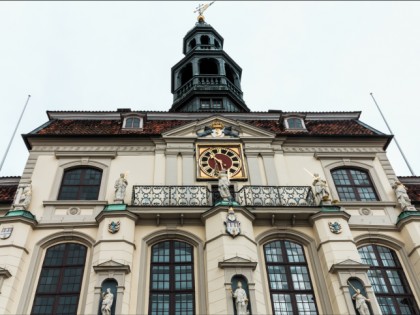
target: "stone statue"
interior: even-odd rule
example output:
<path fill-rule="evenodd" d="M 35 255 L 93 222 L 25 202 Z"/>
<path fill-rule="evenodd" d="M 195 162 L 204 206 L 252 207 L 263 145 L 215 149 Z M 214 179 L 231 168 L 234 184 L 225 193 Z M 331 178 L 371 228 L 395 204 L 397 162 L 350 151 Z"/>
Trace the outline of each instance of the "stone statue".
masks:
<path fill-rule="evenodd" d="M 313 181 L 312 185 L 314 186 L 315 194 L 316 197 L 319 198 L 320 201 L 326 201 L 330 200 L 329 195 L 330 197 L 329 191 L 328 193 L 327 182 L 326 181 L 320 178 L 319 174 L 315 173 L 314 175 L 313 173 Z"/>
<path fill-rule="evenodd" d="M 121 172 L 120 177 L 120 178 L 116 180 L 114 187 L 115 187 L 115 196 L 114 200 L 117 201 L 123 201 L 125 196 L 126 188 L 128 184 L 128 182 L 125 178 L 125 174 Z"/>
<path fill-rule="evenodd" d="M 232 294 L 233 299 L 234 297 L 237 315 L 247 315 L 248 313 L 247 309 L 248 307 L 248 300 L 246 292 L 242 287 L 242 285 L 241 281 L 237 281 L 237 288 L 234 293 L 233 291 Z"/>
<path fill-rule="evenodd" d="M 102 293 L 102 304 L 101 309 L 102 315 L 111 315 L 111 308 L 113 304 L 114 299 L 114 295 L 112 293 L 110 288 L 108 288 L 105 290 L 107 291 Z"/>
<path fill-rule="evenodd" d="M 31 201 L 32 195 L 32 188 L 31 184 L 29 184 L 25 186 L 21 195 L 20 196 L 17 204 L 23 206 L 26 211 Z"/>
<path fill-rule="evenodd" d="M 404 210 L 408 207 L 412 206 L 411 201 L 407 193 L 406 187 L 399 181 L 395 181 L 394 185 L 392 186 L 395 192 L 397 200 L 400 204 L 403 211 Z"/>
<path fill-rule="evenodd" d="M 370 299 L 367 298 L 360 293 L 360 289 L 356 289 L 356 293 L 352 296 L 352 299 L 355 300 L 356 308 L 358 311 L 360 315 L 370 315 L 369 309 L 366 303 L 366 302 L 370 302 Z"/>
<path fill-rule="evenodd" d="M 229 190 L 230 182 L 228 173 L 225 171 L 220 171 L 219 174 L 218 189 L 221 197 L 223 201 L 231 201 L 232 197 Z"/>

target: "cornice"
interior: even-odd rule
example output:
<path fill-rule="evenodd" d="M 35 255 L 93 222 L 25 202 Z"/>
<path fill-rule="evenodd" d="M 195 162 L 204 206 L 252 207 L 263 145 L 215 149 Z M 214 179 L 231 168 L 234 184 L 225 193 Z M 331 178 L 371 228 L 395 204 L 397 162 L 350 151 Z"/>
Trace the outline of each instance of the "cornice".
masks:
<path fill-rule="evenodd" d="M 50 201 L 43 201 L 43 206 L 104 206 L 108 204 L 109 203 L 105 200 L 54 200 Z"/>
<path fill-rule="evenodd" d="M 55 151 L 54 153 L 56 158 L 66 158 L 81 157 L 90 156 L 88 157 L 105 158 L 109 158 L 113 159 L 117 156 L 117 152 L 115 151 L 90 151 L 84 150 L 82 151 Z"/>
<path fill-rule="evenodd" d="M 152 145 L 148 146 L 135 146 L 131 145 L 123 146 L 125 145 L 113 146 L 104 146 L 100 145 L 94 146 L 58 146 L 54 145 L 50 146 L 46 145 L 34 145 L 32 151 L 47 152 L 54 152 L 55 155 L 60 157 L 75 156 L 79 157 L 88 154 L 92 154 L 95 156 L 116 156 L 116 152 L 155 152 L 155 146 Z"/>
<path fill-rule="evenodd" d="M 282 147 L 284 152 L 301 152 L 314 153 L 322 157 L 322 153 L 374 153 L 383 152 L 382 148 L 362 147 L 313 147 L 295 146 L 291 147 L 284 144 Z M 343 158 L 343 154 L 338 157 Z"/>

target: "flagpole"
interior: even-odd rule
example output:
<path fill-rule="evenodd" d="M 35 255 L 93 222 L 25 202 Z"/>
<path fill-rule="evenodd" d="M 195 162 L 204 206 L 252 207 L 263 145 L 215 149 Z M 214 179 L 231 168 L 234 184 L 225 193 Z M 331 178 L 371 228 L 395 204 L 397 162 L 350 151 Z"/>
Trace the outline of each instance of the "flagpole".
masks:
<path fill-rule="evenodd" d="M 22 111 L 20 116 L 13 133 L 12 137 L 11 137 L 5 153 L 1 162 L 0 167 L 0 172 L 2 168 L 13 140 L 20 123 L 27 106 L 31 95 L 28 95 L 25 105 Z"/>
<path fill-rule="evenodd" d="M 394 139 L 397 146 L 402 156 L 410 171 L 412 176 L 416 176 L 407 159 L 398 142 L 395 135 L 394 134 Z M 370 94 L 373 100 L 381 115 L 390 133 L 393 134 L 390 127 L 381 110 L 374 97 L 372 91 Z"/>

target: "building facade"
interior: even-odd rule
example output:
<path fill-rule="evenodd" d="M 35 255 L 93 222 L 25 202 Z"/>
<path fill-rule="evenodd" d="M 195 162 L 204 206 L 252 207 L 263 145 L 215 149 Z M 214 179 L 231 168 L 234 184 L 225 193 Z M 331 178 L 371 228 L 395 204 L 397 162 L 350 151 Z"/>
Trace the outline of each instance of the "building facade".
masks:
<path fill-rule="evenodd" d="M 0 181 L 2 204 L 0 222 L 0 314 L 334 314 L 418 314 L 420 302 L 420 244 L 419 179 L 415 177 L 397 177 L 386 156 L 386 150 L 392 138 L 359 121 L 360 112 L 284 112 L 280 110 L 253 113 L 244 102 L 241 86 L 242 69 L 223 49 L 223 37 L 201 18 L 183 39 L 184 58 L 171 69 L 173 102 L 168 112 L 140 111 L 123 108 L 110 112 L 49 111 L 46 123 L 23 137 L 30 153 L 23 175 L 12 183 L 6 177 Z"/>

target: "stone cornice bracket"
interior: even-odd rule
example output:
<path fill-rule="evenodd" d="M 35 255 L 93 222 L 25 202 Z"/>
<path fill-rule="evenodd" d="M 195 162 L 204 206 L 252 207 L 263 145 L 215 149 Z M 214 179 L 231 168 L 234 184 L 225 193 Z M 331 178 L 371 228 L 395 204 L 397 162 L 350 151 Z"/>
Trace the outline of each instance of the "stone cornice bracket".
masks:
<path fill-rule="evenodd" d="M 228 211 L 228 206 L 224 206 L 220 205 L 222 206 L 216 206 L 210 209 L 202 214 L 201 217 L 202 222 L 204 222 L 210 217 L 222 211 L 227 213 Z M 234 206 L 234 209 L 235 213 L 241 213 L 245 217 L 251 221 L 251 222 L 255 220 L 256 217 L 247 209 L 244 207 L 240 207 Z"/>
<path fill-rule="evenodd" d="M 329 207 L 323 207 L 322 210 L 310 216 L 309 221 L 312 227 L 314 224 L 314 222 L 320 219 L 331 218 L 338 219 L 336 218 L 341 218 L 348 222 L 351 216 L 351 215 L 344 211 L 331 209 L 334 208 L 339 209 L 339 207 L 331 206 Z"/>
<path fill-rule="evenodd" d="M 132 219 L 135 223 L 138 219 L 138 217 L 136 214 L 129 212 L 131 211 L 126 210 L 126 205 L 122 204 L 117 204 L 113 205 L 109 205 L 105 206 L 103 210 L 96 216 L 95 220 L 99 223 L 104 219 L 107 217 L 126 217 Z M 115 209 L 113 207 L 114 205 Z"/>

